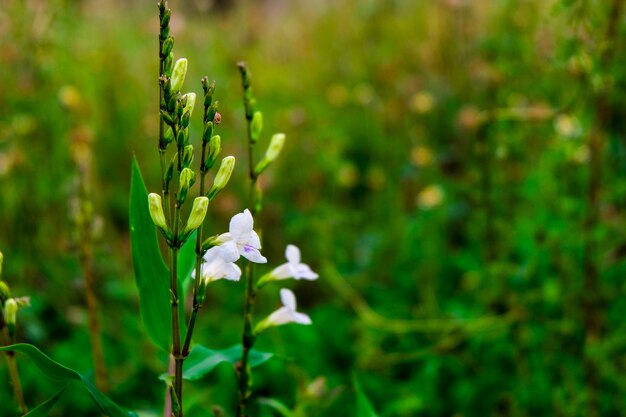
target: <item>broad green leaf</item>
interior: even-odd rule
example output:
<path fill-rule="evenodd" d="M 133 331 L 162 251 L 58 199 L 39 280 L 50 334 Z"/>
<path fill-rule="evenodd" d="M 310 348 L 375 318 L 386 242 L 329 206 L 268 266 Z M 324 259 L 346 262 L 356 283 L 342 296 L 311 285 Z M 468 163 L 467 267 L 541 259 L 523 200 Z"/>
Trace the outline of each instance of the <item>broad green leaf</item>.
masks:
<path fill-rule="evenodd" d="M 194 346 L 184 364 L 183 371 L 183 378 L 189 380 L 198 380 L 213 370 L 218 365 L 224 362 L 234 365 L 241 360 L 242 348 L 240 344 L 223 350 L 213 350 L 200 345 Z M 274 356 L 274 353 L 262 352 L 253 349 L 250 351 L 249 362 L 251 368 L 256 367 L 266 362 Z"/>
<path fill-rule="evenodd" d="M 196 238 L 197 232 L 193 232 L 183 246 L 179 252 L 178 259 L 178 277 L 180 282 L 186 287 L 185 283 L 191 279 L 191 274 L 195 266 L 196 252 L 195 253 Z"/>
<path fill-rule="evenodd" d="M 47 417 L 53 408 L 61 397 L 67 387 L 67 384 L 59 391 L 54 395 L 43 403 L 38 406 L 27 413 L 24 417 Z"/>
<path fill-rule="evenodd" d="M 149 336 L 156 345 L 165 351 L 169 351 L 171 337 L 170 282 L 169 271 L 162 258 L 158 244 L 156 230 L 151 218 L 148 205 L 148 194 L 136 159 L 134 157 L 132 166 L 130 205 L 130 229 L 133 264 L 136 282 L 139 291 L 141 315 Z"/>
<path fill-rule="evenodd" d="M 96 388 L 90 381 L 77 372 L 54 361 L 43 353 L 33 345 L 25 344 L 17 344 L 13 345 L 0 347 L 0 351 L 14 351 L 23 353 L 28 355 L 38 369 L 49 378 L 55 381 L 62 382 L 79 381 L 91 396 L 94 402 L 100 411 L 110 417 L 136 417 L 135 413 L 124 410 Z"/>
<path fill-rule="evenodd" d="M 356 395 L 356 416 L 361 417 L 378 417 L 378 416 L 369 400 L 365 394 L 356 376 L 353 376 L 353 384 L 355 389 Z"/>
<path fill-rule="evenodd" d="M 284 417 L 295 417 L 295 415 L 286 405 L 279 401 L 275 399 L 269 398 L 259 398 L 258 403 L 272 409 L 279 414 Z"/>

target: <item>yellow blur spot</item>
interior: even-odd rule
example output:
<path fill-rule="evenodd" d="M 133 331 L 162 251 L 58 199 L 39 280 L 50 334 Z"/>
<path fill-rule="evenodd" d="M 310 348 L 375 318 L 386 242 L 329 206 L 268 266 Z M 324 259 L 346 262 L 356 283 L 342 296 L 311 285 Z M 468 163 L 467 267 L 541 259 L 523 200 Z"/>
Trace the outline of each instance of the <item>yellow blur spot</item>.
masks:
<path fill-rule="evenodd" d="M 420 192 L 417 197 L 417 205 L 424 210 L 428 210 L 436 207 L 440 205 L 443 201 L 445 195 L 443 190 L 441 186 L 437 185 L 429 185 Z"/>
<path fill-rule="evenodd" d="M 433 160 L 433 153 L 431 149 L 425 146 L 418 145 L 411 149 L 410 159 L 413 165 L 420 167 L 427 166 L 431 164 Z"/>
<path fill-rule="evenodd" d="M 417 93 L 412 96 L 410 103 L 410 107 L 413 112 L 420 114 L 424 114 L 430 112 L 434 107 L 436 103 L 433 95 L 426 91 L 422 91 Z"/>
<path fill-rule="evenodd" d="M 58 93 L 58 97 L 61 104 L 66 107 L 70 109 L 77 109 L 81 105 L 82 99 L 79 91 L 75 86 L 67 85 L 60 88 Z"/>

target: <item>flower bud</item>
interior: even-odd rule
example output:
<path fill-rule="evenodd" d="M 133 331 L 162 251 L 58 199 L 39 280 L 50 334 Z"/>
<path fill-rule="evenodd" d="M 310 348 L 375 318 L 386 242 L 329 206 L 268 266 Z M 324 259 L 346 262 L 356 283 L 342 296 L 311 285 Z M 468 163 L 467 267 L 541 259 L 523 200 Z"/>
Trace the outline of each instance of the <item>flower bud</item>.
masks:
<path fill-rule="evenodd" d="M 5 301 L 4 306 L 4 320 L 7 325 L 10 334 L 14 333 L 16 322 L 16 317 L 18 309 L 18 303 L 12 298 L 10 298 Z"/>
<path fill-rule="evenodd" d="M 196 100 L 196 94 L 192 92 L 184 95 L 185 98 L 186 96 L 186 106 L 185 104 L 184 112 L 188 112 L 192 115 L 194 108 Z"/>
<path fill-rule="evenodd" d="M 221 139 L 219 135 L 215 135 L 210 138 L 208 145 L 208 153 L 206 157 L 203 169 L 205 173 L 206 172 L 211 169 L 214 165 L 218 157 L 221 150 Z"/>
<path fill-rule="evenodd" d="M 214 124 L 219 125 L 221 122 L 222 118 L 220 113 L 218 112 L 216 112 L 213 118 L 213 120 Z"/>
<path fill-rule="evenodd" d="M 161 196 L 155 193 L 150 193 L 148 197 L 149 199 L 149 209 L 151 217 L 154 223 L 159 230 L 167 237 L 171 234 L 167 225 L 162 205 Z"/>
<path fill-rule="evenodd" d="M 181 58 L 175 62 L 174 67 L 172 72 L 171 83 L 171 92 L 175 93 L 180 91 L 183 85 L 185 78 L 187 70 L 187 59 Z"/>
<path fill-rule="evenodd" d="M 193 147 L 192 145 L 188 145 L 184 147 L 182 163 L 183 167 L 189 168 L 193 160 Z"/>
<path fill-rule="evenodd" d="M 2 274 L 3 259 L 3 255 L 1 251 L 0 253 L 0 277 Z"/>
<path fill-rule="evenodd" d="M 0 304 L 4 303 L 5 301 L 11 297 L 10 291 L 8 286 L 4 281 L 0 281 Z"/>
<path fill-rule="evenodd" d="M 177 201 L 179 205 L 183 203 L 186 199 L 189 188 L 195 183 L 195 172 L 188 168 L 183 168 L 180 174 L 179 189 L 177 196 Z"/>
<path fill-rule="evenodd" d="M 168 77 L 171 77 L 173 69 L 174 63 L 174 58 L 173 53 L 170 52 L 168 56 L 165 59 L 163 65 L 164 74 Z"/>
<path fill-rule="evenodd" d="M 206 215 L 209 203 L 209 198 L 202 196 L 195 198 L 184 232 L 184 234 L 190 233 L 198 228 L 202 223 Z"/>
<path fill-rule="evenodd" d="M 270 144 L 267 149 L 264 157 L 257 165 L 254 172 L 258 175 L 264 171 L 277 157 L 280 153 L 283 147 L 285 140 L 285 135 L 281 133 L 273 135 Z"/>
<path fill-rule="evenodd" d="M 208 121 L 210 122 L 206 122 L 204 128 L 203 137 L 202 139 L 204 143 L 208 143 L 211 138 L 213 134 L 213 129 L 214 125 L 212 121 Z"/>
<path fill-rule="evenodd" d="M 160 26 L 163 28 L 168 26 L 171 18 L 171 10 L 169 9 L 163 11 L 160 21 Z"/>
<path fill-rule="evenodd" d="M 229 180 L 235 165 L 235 158 L 232 156 L 228 156 L 223 159 L 221 165 L 217 174 L 214 180 L 213 185 L 209 191 L 208 198 L 211 200 L 225 187 Z"/>
<path fill-rule="evenodd" d="M 174 38 L 170 36 L 163 42 L 161 54 L 162 59 L 168 57 L 172 50 L 174 45 Z"/>
<path fill-rule="evenodd" d="M 250 124 L 250 132 L 252 143 L 254 143 L 259 139 L 263 126 L 263 119 L 261 111 L 255 111 L 253 115 L 252 120 Z"/>
<path fill-rule="evenodd" d="M 172 179 L 174 174 L 175 167 L 177 166 L 178 160 L 178 153 L 175 153 L 164 175 L 164 180 L 166 187 L 169 187 L 169 183 Z"/>

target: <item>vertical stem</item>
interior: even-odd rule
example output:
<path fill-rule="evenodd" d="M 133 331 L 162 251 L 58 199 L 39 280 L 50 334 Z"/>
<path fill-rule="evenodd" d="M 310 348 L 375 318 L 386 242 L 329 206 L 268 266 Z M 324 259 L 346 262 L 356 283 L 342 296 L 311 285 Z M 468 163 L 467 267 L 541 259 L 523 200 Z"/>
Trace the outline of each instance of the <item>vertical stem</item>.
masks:
<path fill-rule="evenodd" d="M 93 254 L 90 242 L 90 238 L 89 234 L 83 234 L 84 238 L 81 244 L 81 264 L 84 275 L 86 303 L 88 311 L 89 329 L 90 340 L 93 358 L 95 374 L 95 385 L 102 391 L 108 391 L 107 375 L 104 358 L 104 352 L 100 332 L 100 325 L 98 315 L 98 300 L 94 290 L 93 279 Z"/>
<path fill-rule="evenodd" d="M 587 212 L 584 224 L 584 231 L 585 235 L 583 264 L 584 278 L 583 312 L 585 332 L 585 346 L 592 346 L 600 341 L 602 335 L 603 322 L 602 315 L 602 301 L 598 295 L 600 288 L 600 268 L 598 264 L 597 241 L 595 231 L 599 224 L 599 205 L 602 186 L 602 161 L 605 144 L 605 132 L 610 118 L 609 91 L 607 86 L 594 96 L 595 114 L 595 121 L 588 139 L 589 161 L 589 176 L 587 192 Z M 603 47 L 600 53 L 599 62 L 601 71 L 606 71 L 614 53 L 619 23 L 623 12 L 624 4 L 623 0 L 614 0 L 609 11 Z M 586 354 L 584 363 L 588 400 L 588 417 L 596 417 L 600 415 L 599 397 L 601 381 L 597 362 Z"/>
<path fill-rule="evenodd" d="M 173 230 L 174 228 L 174 245 L 170 248 L 171 296 L 171 311 L 173 348 L 172 353 L 175 360 L 174 390 L 178 407 L 177 417 L 183 417 L 182 402 L 182 369 L 184 358 L 181 354 L 180 327 L 179 323 L 178 278 L 177 274 L 178 252 L 178 234 L 180 213 L 181 205 L 177 203 L 175 208 Z"/>
<path fill-rule="evenodd" d="M 15 398 L 21 411 L 21 415 L 27 414 L 28 409 L 25 403 L 16 360 L 14 351 L 7 351 L 6 354 L 7 363 L 9 370 L 9 374 L 14 393 Z M 8 337 L 8 332 L 5 327 L 2 332 L 2 345 L 7 345 L 14 342 Z"/>

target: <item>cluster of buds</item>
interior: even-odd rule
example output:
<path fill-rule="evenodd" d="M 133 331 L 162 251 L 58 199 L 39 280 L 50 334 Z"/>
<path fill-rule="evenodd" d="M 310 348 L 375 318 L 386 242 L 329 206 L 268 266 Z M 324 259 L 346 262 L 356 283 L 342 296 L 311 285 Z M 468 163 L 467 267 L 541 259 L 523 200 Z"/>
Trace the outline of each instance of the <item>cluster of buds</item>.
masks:
<path fill-rule="evenodd" d="M 2 274 L 3 255 L 0 251 L 0 331 L 6 326 L 10 337 L 12 340 L 15 333 L 18 308 L 30 305 L 30 301 L 28 297 L 24 297 L 16 298 L 12 297 L 9 287 L 5 281 L 1 280 Z"/>

